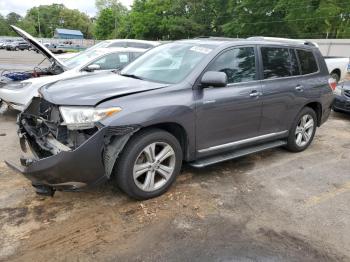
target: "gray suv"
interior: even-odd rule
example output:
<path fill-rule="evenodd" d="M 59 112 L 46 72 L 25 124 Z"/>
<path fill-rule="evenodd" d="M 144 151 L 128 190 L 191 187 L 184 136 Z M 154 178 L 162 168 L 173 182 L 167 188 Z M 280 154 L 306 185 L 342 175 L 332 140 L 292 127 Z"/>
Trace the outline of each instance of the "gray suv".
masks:
<path fill-rule="evenodd" d="M 8 162 L 10 166 L 18 170 L 31 180 L 38 193 L 52 195 L 57 190 L 80 190 L 112 178 L 121 190 L 136 199 L 146 199 L 158 196 L 165 192 L 175 180 L 184 161 L 195 167 L 203 167 L 267 149 L 283 146 L 294 153 L 305 150 L 313 140 L 317 126 L 322 125 L 329 116 L 333 100 L 332 86 L 325 62 L 317 47 L 307 42 L 300 43 L 255 39 L 242 40 L 209 38 L 178 41 L 159 46 L 147 52 L 120 72 L 108 72 L 98 75 L 87 75 L 50 84 L 41 88 L 40 93 L 18 118 L 20 141 L 24 152 L 28 146 L 34 155 L 21 159 L 21 167 Z"/>

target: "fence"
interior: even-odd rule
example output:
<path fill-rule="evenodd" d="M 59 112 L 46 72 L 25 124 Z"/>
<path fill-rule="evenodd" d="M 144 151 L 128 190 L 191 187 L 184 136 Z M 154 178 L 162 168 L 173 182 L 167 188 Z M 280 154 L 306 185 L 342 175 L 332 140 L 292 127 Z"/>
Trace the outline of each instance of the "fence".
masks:
<path fill-rule="evenodd" d="M 307 41 L 311 41 L 314 42 L 318 44 L 321 52 L 324 56 L 333 56 L 350 57 L 350 39 L 310 39 Z"/>
<path fill-rule="evenodd" d="M 61 44 L 65 42 L 72 42 L 72 45 L 79 45 L 85 47 L 89 47 L 101 41 L 102 40 L 86 39 L 65 39 L 47 38 L 35 38 L 42 43 L 47 43 L 56 44 L 56 45 L 61 43 Z M 23 39 L 19 37 L 12 37 L 4 36 L 0 36 L 0 40 L 2 39 L 21 40 Z"/>

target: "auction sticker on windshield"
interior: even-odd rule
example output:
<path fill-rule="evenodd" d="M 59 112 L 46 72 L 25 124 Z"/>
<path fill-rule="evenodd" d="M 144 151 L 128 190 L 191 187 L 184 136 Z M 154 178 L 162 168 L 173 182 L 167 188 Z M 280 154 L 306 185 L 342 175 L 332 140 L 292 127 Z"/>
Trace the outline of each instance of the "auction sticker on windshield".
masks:
<path fill-rule="evenodd" d="M 209 54 L 212 50 L 212 49 L 199 46 L 193 46 L 193 47 L 189 49 L 192 51 L 198 52 L 200 53 Z"/>

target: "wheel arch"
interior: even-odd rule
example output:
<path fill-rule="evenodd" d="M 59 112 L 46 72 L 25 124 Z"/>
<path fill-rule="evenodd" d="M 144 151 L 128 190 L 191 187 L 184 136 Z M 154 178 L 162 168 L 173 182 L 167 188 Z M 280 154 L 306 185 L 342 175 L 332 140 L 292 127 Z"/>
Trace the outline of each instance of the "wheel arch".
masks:
<path fill-rule="evenodd" d="M 175 122 L 163 122 L 165 123 L 160 123 L 154 124 L 147 126 L 145 126 L 138 131 L 138 132 L 143 131 L 147 129 L 160 129 L 165 131 L 173 135 L 179 142 L 183 152 L 184 160 L 188 160 L 189 156 L 188 139 L 188 135 L 184 127 L 181 125 Z"/>
<path fill-rule="evenodd" d="M 316 114 L 317 118 L 317 126 L 320 126 L 321 124 L 323 108 L 322 110 L 322 104 L 319 102 L 311 102 L 307 104 L 302 108 L 308 107 L 314 110 Z"/>
<path fill-rule="evenodd" d="M 341 78 L 341 70 L 338 68 L 335 69 L 334 68 L 330 74 L 332 75 L 334 73 L 338 75 L 339 77 L 339 81 Z"/>

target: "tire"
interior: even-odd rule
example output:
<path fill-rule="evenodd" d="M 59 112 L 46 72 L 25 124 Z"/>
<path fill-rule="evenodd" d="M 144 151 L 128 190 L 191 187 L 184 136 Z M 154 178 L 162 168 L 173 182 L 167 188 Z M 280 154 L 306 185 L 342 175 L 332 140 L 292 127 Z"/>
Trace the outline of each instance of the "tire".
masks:
<path fill-rule="evenodd" d="M 308 148 L 313 140 L 316 131 L 317 125 L 317 118 L 316 113 L 313 109 L 309 107 L 305 107 L 305 108 L 301 110 L 295 119 L 289 132 L 289 134 L 286 147 L 289 151 L 294 152 L 299 152 L 303 151 Z M 306 128 L 312 123 L 313 123 L 312 128 Z M 306 121 L 307 125 L 302 120 Z M 313 121 L 310 124 L 309 121 Z M 301 140 L 299 139 L 301 135 Z"/>
<path fill-rule="evenodd" d="M 340 75 L 338 73 L 334 72 L 332 72 L 331 75 L 332 78 L 336 80 L 336 83 L 339 83 L 340 79 Z"/>
<path fill-rule="evenodd" d="M 151 129 L 149 130 L 141 131 L 133 136 L 125 146 L 116 164 L 114 178 L 117 185 L 121 190 L 131 197 L 138 200 L 144 200 L 156 197 L 166 192 L 175 180 L 181 169 L 183 155 L 181 147 L 178 140 L 174 136 L 169 133 L 159 129 Z M 161 152 L 167 152 L 162 161 L 150 160 L 160 158 Z M 149 148 L 155 154 L 149 154 Z M 146 183 L 153 180 L 153 183 Z M 139 171 L 136 170 L 138 165 Z M 156 145 L 153 147 L 150 145 Z"/>

